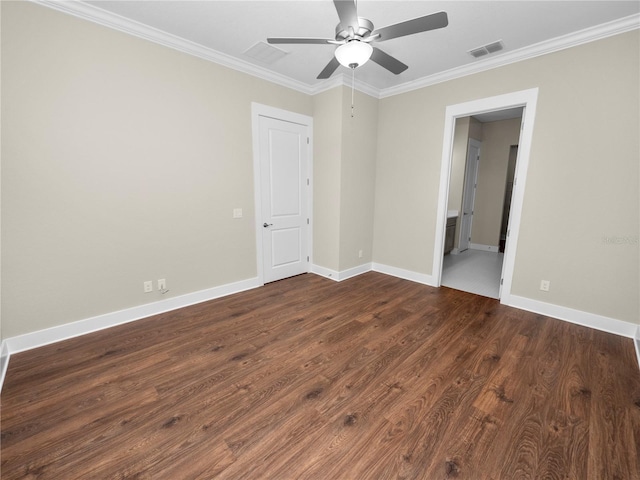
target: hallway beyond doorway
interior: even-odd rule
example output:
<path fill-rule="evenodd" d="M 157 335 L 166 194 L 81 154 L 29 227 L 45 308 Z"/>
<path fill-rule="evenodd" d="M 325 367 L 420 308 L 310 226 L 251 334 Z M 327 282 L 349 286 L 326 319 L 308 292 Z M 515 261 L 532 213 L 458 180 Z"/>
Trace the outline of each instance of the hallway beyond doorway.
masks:
<path fill-rule="evenodd" d="M 441 285 L 460 290 L 492 298 L 499 299 L 500 281 L 504 254 L 470 249 L 456 255 L 444 255 Z"/>

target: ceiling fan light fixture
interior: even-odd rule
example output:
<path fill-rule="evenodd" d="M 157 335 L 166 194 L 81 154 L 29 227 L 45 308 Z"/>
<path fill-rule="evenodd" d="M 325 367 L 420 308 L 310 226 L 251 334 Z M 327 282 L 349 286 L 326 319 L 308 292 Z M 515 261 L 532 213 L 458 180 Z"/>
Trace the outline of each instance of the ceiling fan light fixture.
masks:
<path fill-rule="evenodd" d="M 335 51 L 335 57 L 341 65 L 351 68 L 355 68 L 364 65 L 370 58 L 373 52 L 372 46 L 365 42 L 362 42 L 358 40 L 353 40 L 338 47 Z"/>

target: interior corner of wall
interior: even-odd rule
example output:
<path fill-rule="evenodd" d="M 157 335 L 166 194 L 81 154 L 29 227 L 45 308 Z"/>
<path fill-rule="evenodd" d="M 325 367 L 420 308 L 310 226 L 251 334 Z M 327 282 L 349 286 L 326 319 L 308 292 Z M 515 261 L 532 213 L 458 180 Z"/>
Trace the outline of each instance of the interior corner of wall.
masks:
<path fill-rule="evenodd" d="M 9 354 L 7 342 L 6 340 L 2 340 L 0 347 L 0 391 L 1 393 L 8 367 L 10 355 Z"/>

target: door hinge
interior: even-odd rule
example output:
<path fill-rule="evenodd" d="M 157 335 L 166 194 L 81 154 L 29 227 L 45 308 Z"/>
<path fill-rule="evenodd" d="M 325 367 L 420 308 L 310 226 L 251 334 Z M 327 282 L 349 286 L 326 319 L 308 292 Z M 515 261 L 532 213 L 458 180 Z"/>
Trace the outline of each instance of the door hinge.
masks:
<path fill-rule="evenodd" d="M 310 258 L 308 255 L 307 257 L 307 262 L 311 261 L 310 260 Z"/>
<path fill-rule="evenodd" d="M 503 280 L 501 277 L 500 284 L 501 285 L 503 285 Z"/>
<path fill-rule="evenodd" d="M 311 185 L 310 184 L 310 180 L 308 178 L 306 181 L 307 186 Z"/>
<path fill-rule="evenodd" d="M 310 223 L 310 221 L 308 217 L 306 220 L 307 225 L 311 224 Z"/>
<path fill-rule="evenodd" d="M 307 138 L 307 144 L 311 143 L 310 142 L 310 138 L 308 136 Z"/>

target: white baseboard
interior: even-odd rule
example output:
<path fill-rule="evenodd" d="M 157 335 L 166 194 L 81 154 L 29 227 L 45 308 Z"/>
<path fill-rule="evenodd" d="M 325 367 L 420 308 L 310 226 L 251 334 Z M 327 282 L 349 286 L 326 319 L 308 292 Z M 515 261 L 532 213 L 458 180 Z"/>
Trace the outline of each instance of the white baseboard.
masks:
<path fill-rule="evenodd" d="M 372 263 L 368 263 L 362 265 L 345 270 L 339 272 L 339 281 L 345 280 L 362 274 L 368 272 L 372 270 Z"/>
<path fill-rule="evenodd" d="M 381 273 L 412 281 L 431 286 L 435 286 L 435 280 L 433 276 L 399 268 L 377 263 L 372 263 L 372 270 Z"/>
<path fill-rule="evenodd" d="M 3 346 L 6 342 L 8 355 L 47 345 L 104 329 L 166 312 L 210 300 L 262 286 L 257 278 L 253 278 L 175 297 L 144 305 L 97 316 L 66 324 L 9 338 L 4 341 Z"/>
<path fill-rule="evenodd" d="M 484 245 L 482 244 L 470 243 L 469 246 L 470 249 L 477 250 L 492 252 L 497 253 L 499 252 L 499 246 Z"/>
<path fill-rule="evenodd" d="M 8 346 L 6 341 L 2 341 L 0 345 L 0 392 L 1 392 L 5 377 L 8 366 L 9 360 L 10 354 L 9 356 Z"/>
<path fill-rule="evenodd" d="M 176 297 L 145 305 L 106 314 L 6 339 L 0 345 L 0 392 L 3 385 L 11 354 L 24 351 L 97 331 L 191 305 L 256 288 L 262 285 L 257 277 Z M 633 339 L 640 368 L 640 326 L 632 323 L 522 297 L 512 295 L 501 300 L 505 305 L 529 311 Z M 336 281 L 341 281 L 367 272 L 372 270 L 381 273 L 431 286 L 436 286 L 433 276 L 373 262 L 339 272 L 315 265 L 311 267 L 311 272 Z"/>
<path fill-rule="evenodd" d="M 634 341 L 638 363 L 639 369 L 640 367 L 640 325 L 638 325 L 635 336 Z"/>
<path fill-rule="evenodd" d="M 310 272 L 330 279 L 335 281 L 339 281 L 340 273 L 337 271 L 316 265 L 312 265 L 310 271 Z"/>
<path fill-rule="evenodd" d="M 361 265 L 345 270 L 341 271 L 337 271 L 316 265 L 312 265 L 311 269 L 311 273 L 312 273 L 331 279 L 335 281 L 342 281 L 362 274 L 368 272 L 372 270 L 372 266 L 371 262 L 366 264 Z"/>
<path fill-rule="evenodd" d="M 622 336 L 629 338 L 633 338 L 638 335 L 637 331 L 639 327 L 637 324 L 574 309 L 547 303 L 527 298 L 514 295 L 510 295 L 509 297 L 501 299 L 501 303 L 516 308 L 529 311 L 569 322 Z M 638 340 L 635 341 L 637 346 Z"/>

